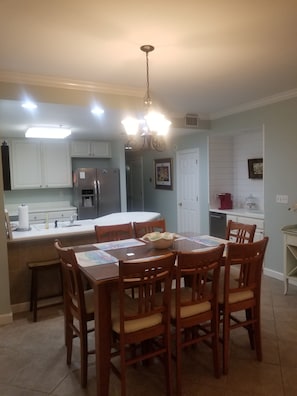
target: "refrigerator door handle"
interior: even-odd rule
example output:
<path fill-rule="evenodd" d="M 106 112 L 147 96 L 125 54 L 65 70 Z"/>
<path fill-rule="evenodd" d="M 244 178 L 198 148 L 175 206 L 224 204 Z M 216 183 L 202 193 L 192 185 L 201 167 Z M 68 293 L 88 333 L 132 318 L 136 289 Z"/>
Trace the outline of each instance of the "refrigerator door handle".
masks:
<path fill-rule="evenodd" d="M 95 179 L 93 183 L 94 187 L 94 205 L 96 209 L 97 217 L 98 215 L 99 207 L 98 190 L 97 180 Z"/>
<path fill-rule="evenodd" d="M 101 199 L 101 187 L 100 180 L 97 179 L 96 184 L 97 182 L 97 189 L 98 199 L 98 203 Z"/>

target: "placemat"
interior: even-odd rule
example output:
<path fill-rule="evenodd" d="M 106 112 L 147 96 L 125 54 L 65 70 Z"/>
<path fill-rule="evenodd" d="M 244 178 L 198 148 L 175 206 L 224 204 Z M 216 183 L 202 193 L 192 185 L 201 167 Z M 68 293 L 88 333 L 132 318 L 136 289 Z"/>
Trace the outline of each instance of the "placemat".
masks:
<path fill-rule="evenodd" d="M 102 250 L 90 250 L 92 251 L 81 252 L 75 253 L 77 261 L 78 262 L 80 266 L 85 267 L 103 264 L 107 264 L 118 263 L 118 259 L 114 257 L 106 252 Z"/>
<path fill-rule="evenodd" d="M 116 249 L 133 247 L 138 246 L 145 245 L 145 242 L 132 238 L 130 239 L 128 239 L 116 241 L 105 242 L 94 244 L 97 248 L 104 251 L 107 250 L 111 250 Z"/>

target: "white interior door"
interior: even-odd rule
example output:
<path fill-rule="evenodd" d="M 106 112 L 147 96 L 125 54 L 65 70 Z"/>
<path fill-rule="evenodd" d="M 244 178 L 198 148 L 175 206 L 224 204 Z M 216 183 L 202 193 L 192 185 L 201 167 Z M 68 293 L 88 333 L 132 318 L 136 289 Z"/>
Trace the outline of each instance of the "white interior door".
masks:
<path fill-rule="evenodd" d="M 177 155 L 177 220 L 178 232 L 189 232 L 200 233 L 200 214 L 199 191 L 199 151 L 197 147 L 196 149 L 178 151 Z"/>

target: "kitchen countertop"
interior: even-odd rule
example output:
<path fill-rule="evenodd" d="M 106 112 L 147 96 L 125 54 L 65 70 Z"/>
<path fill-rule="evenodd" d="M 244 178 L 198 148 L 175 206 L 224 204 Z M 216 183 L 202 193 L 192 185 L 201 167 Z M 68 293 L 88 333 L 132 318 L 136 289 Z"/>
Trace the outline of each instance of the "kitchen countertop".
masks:
<path fill-rule="evenodd" d="M 12 239 L 8 240 L 9 244 L 20 241 L 25 241 L 33 239 L 43 239 L 76 234 L 85 234 L 94 232 L 94 225 L 108 225 L 121 224 L 131 222 L 139 222 L 153 220 L 161 217 L 160 213 L 154 212 L 144 212 L 141 211 L 137 212 L 124 212 L 114 213 L 94 219 L 82 220 L 77 220 L 72 224 L 68 221 L 62 222 L 58 222 L 58 226 L 56 229 L 54 223 L 49 223 L 47 229 L 45 224 L 32 224 L 29 231 L 12 231 Z"/>
<path fill-rule="evenodd" d="M 250 210 L 241 208 L 239 209 L 227 209 L 221 210 L 223 209 L 215 209 L 213 208 L 208 210 L 211 212 L 223 213 L 227 214 L 237 216 L 247 217 L 259 219 L 264 219 L 264 211 L 258 210 Z"/>

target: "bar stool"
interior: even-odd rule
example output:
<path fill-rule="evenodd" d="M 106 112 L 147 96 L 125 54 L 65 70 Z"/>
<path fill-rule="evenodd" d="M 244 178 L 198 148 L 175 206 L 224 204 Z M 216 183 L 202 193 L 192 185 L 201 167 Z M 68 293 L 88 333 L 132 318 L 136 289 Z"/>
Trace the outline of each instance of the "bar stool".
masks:
<path fill-rule="evenodd" d="M 33 321 L 36 323 L 37 319 L 38 301 L 44 299 L 51 298 L 63 295 L 63 284 L 62 279 L 61 266 L 60 262 L 58 258 L 54 259 L 41 261 L 28 262 L 27 264 L 28 268 L 32 271 L 31 281 L 30 304 L 30 312 L 34 311 L 33 312 Z M 56 292 L 52 294 L 40 297 L 39 296 L 39 274 L 43 271 L 47 271 L 55 269 L 59 272 L 60 292 Z M 46 307 L 51 306 L 57 303 L 50 303 L 42 306 L 42 307 Z"/>

